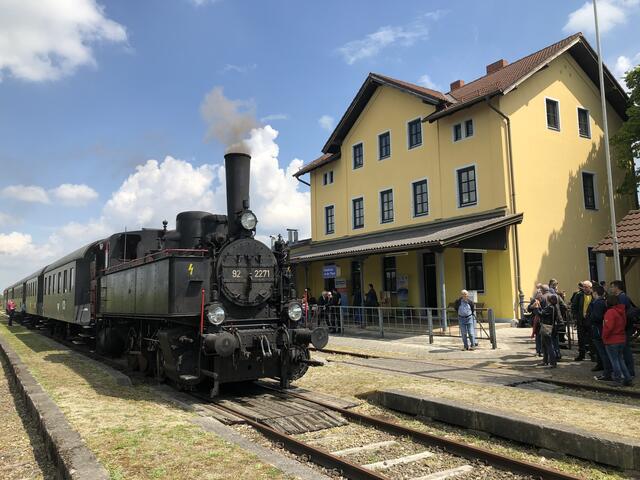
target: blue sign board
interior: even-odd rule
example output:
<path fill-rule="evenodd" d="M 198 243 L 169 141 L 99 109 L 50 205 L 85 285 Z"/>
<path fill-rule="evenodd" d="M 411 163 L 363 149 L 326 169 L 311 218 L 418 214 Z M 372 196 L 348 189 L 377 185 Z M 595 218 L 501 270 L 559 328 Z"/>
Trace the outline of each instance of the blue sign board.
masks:
<path fill-rule="evenodd" d="M 328 279 L 332 278 L 336 278 L 337 274 L 337 266 L 335 265 L 326 265 L 324 266 L 323 267 L 323 278 Z"/>

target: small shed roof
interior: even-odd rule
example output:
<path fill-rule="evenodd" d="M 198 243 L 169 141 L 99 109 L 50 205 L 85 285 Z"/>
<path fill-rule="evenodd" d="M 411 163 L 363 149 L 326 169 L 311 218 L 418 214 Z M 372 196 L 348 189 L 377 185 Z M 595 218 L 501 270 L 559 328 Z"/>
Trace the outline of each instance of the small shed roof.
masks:
<path fill-rule="evenodd" d="M 618 247 L 621 254 L 629 256 L 640 256 L 640 210 L 630 210 L 617 224 Z M 592 251 L 602 253 L 613 256 L 613 244 L 611 232 L 610 231 L 597 245 Z"/>

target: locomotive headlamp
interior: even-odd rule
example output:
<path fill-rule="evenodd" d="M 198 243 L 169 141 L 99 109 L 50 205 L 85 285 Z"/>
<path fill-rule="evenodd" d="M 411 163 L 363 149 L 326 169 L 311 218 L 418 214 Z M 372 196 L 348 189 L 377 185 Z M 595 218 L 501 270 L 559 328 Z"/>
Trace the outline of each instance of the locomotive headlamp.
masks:
<path fill-rule="evenodd" d="M 226 317 L 226 313 L 223 307 L 219 304 L 213 304 L 207 313 L 207 318 L 209 322 L 213 325 L 217 326 L 223 323 Z"/>
<path fill-rule="evenodd" d="M 288 309 L 288 315 L 291 320 L 296 322 L 300 320 L 302 317 L 303 310 L 300 304 L 296 302 L 289 304 Z"/>
<path fill-rule="evenodd" d="M 247 230 L 252 230 L 256 227 L 257 221 L 257 219 L 254 213 L 250 211 L 247 211 L 242 214 L 240 218 L 240 222 L 243 228 Z"/>

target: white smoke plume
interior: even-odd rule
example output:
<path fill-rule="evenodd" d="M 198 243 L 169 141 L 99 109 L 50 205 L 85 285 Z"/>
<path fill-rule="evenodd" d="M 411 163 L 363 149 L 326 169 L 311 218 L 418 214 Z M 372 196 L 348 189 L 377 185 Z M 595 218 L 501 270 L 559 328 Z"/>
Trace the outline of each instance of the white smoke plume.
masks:
<path fill-rule="evenodd" d="M 200 107 L 201 115 L 207 124 L 206 141 L 217 140 L 225 146 L 227 152 L 232 151 L 236 152 L 249 153 L 246 141 L 251 130 L 260 126 L 256 118 L 255 105 L 252 100 L 232 100 L 226 97 L 223 92 L 223 87 L 216 86 L 206 95 Z"/>

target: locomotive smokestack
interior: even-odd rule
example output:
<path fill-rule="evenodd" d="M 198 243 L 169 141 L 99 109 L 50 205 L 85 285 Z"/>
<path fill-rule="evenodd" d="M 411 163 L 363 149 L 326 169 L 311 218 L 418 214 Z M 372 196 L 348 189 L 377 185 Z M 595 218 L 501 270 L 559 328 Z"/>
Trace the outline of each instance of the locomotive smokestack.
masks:
<path fill-rule="evenodd" d="M 234 152 L 225 154 L 226 186 L 228 223 L 229 227 L 229 235 L 236 238 L 243 230 L 240 224 L 239 217 L 240 213 L 250 208 L 249 198 L 250 176 L 250 164 L 251 156 L 245 153 L 237 153 Z"/>

